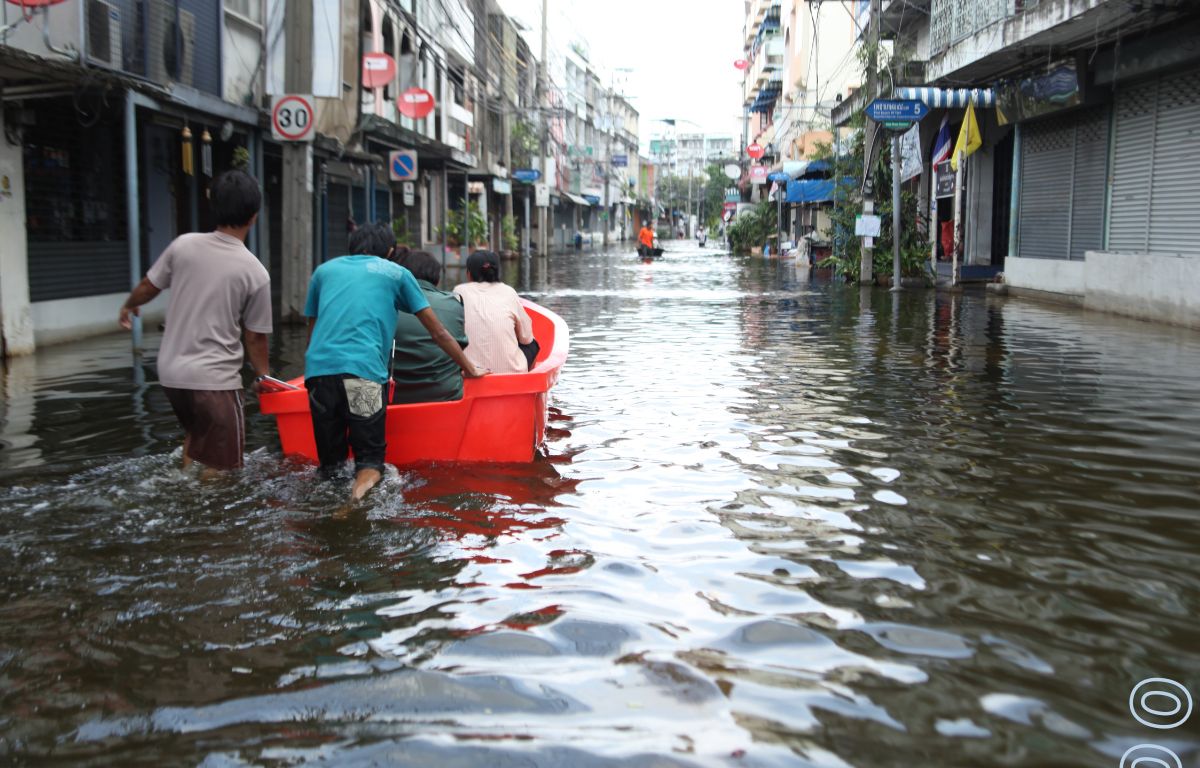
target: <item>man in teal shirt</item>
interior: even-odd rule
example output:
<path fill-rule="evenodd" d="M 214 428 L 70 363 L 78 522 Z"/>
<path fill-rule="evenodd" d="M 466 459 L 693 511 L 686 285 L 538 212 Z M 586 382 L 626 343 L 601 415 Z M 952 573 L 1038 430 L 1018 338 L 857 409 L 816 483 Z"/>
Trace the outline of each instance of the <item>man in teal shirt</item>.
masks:
<path fill-rule="evenodd" d="M 397 319 L 395 335 L 395 353 L 393 359 L 393 378 L 395 385 L 392 403 L 409 403 L 460 400 L 463 394 L 463 378 L 456 363 L 433 342 L 416 317 L 400 311 Z M 463 303 L 456 295 L 437 288 L 442 272 L 441 264 L 429 253 L 422 251 L 412 251 L 401 256 L 397 262 L 411 272 L 437 317 L 462 348 L 467 346 Z"/>
<path fill-rule="evenodd" d="M 309 323 L 309 341 L 305 359 L 305 380 L 321 473 L 328 477 L 340 468 L 352 448 L 355 458 L 355 477 L 350 498 L 361 499 L 381 478 L 386 452 L 386 436 L 384 392 L 388 379 L 388 361 L 398 310 L 414 314 L 434 342 L 458 365 L 466 377 L 484 375 L 467 360 L 458 343 L 437 318 L 411 272 L 386 260 L 396 246 L 393 231 L 383 224 L 367 224 L 353 231 L 348 242 L 352 255 L 336 258 L 319 266 L 311 278 L 305 308 Z"/>

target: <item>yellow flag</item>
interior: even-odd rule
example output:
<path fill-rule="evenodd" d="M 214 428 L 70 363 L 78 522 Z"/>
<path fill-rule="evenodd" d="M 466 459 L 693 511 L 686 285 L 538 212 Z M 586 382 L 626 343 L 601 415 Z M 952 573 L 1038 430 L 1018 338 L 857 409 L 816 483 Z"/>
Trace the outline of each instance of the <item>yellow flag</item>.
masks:
<path fill-rule="evenodd" d="M 957 172 L 960 152 L 965 156 L 969 156 L 981 146 L 979 127 L 974 114 L 973 105 L 969 103 L 951 158 L 951 168 Z"/>

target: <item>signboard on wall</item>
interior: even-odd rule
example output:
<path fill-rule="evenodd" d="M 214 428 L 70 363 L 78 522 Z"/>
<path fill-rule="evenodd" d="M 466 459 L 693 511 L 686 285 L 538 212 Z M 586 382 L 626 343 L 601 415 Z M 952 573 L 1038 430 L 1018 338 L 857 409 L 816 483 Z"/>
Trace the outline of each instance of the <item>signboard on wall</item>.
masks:
<path fill-rule="evenodd" d="M 542 183 L 534 184 L 535 196 L 535 205 L 539 207 L 549 207 L 549 188 L 547 184 Z"/>
<path fill-rule="evenodd" d="M 935 197 L 939 199 L 951 197 L 955 194 L 955 173 L 951 167 L 950 163 L 948 160 L 938 164 L 935 168 L 935 175 L 936 179 L 935 188 Z"/>
<path fill-rule="evenodd" d="M 920 130 L 919 125 L 915 125 L 901 136 L 899 141 L 901 162 L 901 178 L 903 182 L 921 174 L 923 165 L 920 141 Z"/>

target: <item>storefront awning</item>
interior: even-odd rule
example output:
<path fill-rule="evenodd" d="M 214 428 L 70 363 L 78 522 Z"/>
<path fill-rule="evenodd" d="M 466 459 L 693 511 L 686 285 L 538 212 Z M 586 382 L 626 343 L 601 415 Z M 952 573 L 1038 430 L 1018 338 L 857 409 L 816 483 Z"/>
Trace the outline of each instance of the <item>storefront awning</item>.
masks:
<path fill-rule="evenodd" d="M 965 108 L 969 103 L 977 107 L 995 107 L 995 98 L 993 90 L 989 88 L 977 89 L 946 89 L 934 87 L 903 87 L 895 89 L 896 98 L 919 101 L 931 107 L 940 108 Z"/>
<path fill-rule="evenodd" d="M 831 202 L 834 196 L 835 188 L 835 179 L 813 179 L 811 180 L 795 180 L 788 182 L 785 200 L 788 203 L 816 203 Z"/>
<path fill-rule="evenodd" d="M 563 192 L 564 196 L 575 204 L 587 207 L 590 207 L 590 204 L 585 198 L 568 192 Z"/>

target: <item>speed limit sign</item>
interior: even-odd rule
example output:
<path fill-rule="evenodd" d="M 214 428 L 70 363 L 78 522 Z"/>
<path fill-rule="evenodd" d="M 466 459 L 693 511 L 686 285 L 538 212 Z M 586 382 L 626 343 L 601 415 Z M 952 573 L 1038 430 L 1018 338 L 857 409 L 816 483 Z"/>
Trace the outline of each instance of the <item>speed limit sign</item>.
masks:
<path fill-rule="evenodd" d="M 314 115 L 312 96 L 289 94 L 274 97 L 272 107 L 272 136 L 279 141 L 312 141 L 314 136 Z"/>

